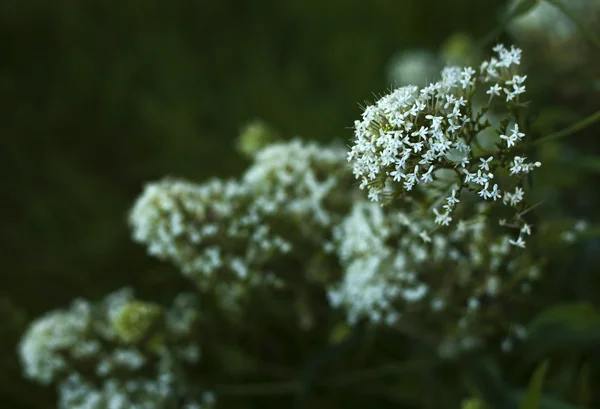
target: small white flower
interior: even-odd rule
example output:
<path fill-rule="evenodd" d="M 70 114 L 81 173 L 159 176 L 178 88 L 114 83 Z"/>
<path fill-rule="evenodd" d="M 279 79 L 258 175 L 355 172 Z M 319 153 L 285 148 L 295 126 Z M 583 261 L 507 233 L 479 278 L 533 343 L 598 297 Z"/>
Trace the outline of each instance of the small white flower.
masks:
<path fill-rule="evenodd" d="M 467 184 L 472 181 L 474 181 L 475 175 L 475 174 L 470 172 L 465 169 L 463 169 L 463 174 L 464 172 L 465 176 L 464 182 Z"/>
<path fill-rule="evenodd" d="M 429 183 L 433 181 L 432 175 L 431 174 L 433 170 L 433 166 L 434 165 L 430 166 L 427 172 L 422 175 L 421 180 L 424 183 Z"/>
<path fill-rule="evenodd" d="M 419 235 L 421 238 L 425 243 L 429 243 L 432 241 L 431 238 L 426 230 L 423 230 Z"/>
<path fill-rule="evenodd" d="M 587 221 L 585 220 L 579 220 L 575 223 L 574 228 L 577 232 L 582 232 L 586 230 L 589 226 Z"/>
<path fill-rule="evenodd" d="M 450 94 L 449 94 L 445 96 L 446 102 L 444 105 L 444 109 L 446 109 L 451 105 L 453 105 L 456 100 L 456 98 L 454 95 Z"/>
<path fill-rule="evenodd" d="M 493 85 L 486 91 L 486 94 L 491 95 L 500 96 L 500 92 L 502 89 L 502 87 L 498 84 L 497 83 Z"/>
<path fill-rule="evenodd" d="M 527 75 L 524 76 L 514 75 L 511 80 L 506 81 L 506 84 L 511 85 L 522 85 L 525 80 L 526 80 L 527 76 Z"/>
<path fill-rule="evenodd" d="M 460 200 L 456 198 L 456 189 L 453 189 L 452 192 L 451 196 L 447 198 L 447 203 L 452 207 L 456 205 L 456 204 L 460 202 Z"/>
<path fill-rule="evenodd" d="M 500 192 L 498 189 L 498 185 L 496 184 L 494 184 L 492 192 L 489 195 L 489 197 L 493 199 L 495 201 L 500 198 L 502 197 Z"/>
<path fill-rule="evenodd" d="M 487 159 L 485 159 L 481 158 L 480 161 L 482 162 L 479 166 L 480 169 L 485 170 L 490 170 L 489 165 L 489 163 L 493 160 L 493 156 L 491 156 Z"/>
<path fill-rule="evenodd" d="M 468 304 L 468 309 L 471 310 L 475 310 L 479 308 L 480 303 L 480 301 L 473 297 L 469 299 Z"/>
<path fill-rule="evenodd" d="M 483 188 L 478 192 L 478 195 L 482 197 L 484 199 L 488 199 L 486 198 L 490 197 L 490 193 L 488 190 L 489 183 L 487 182 L 485 182 L 485 184 Z"/>
<path fill-rule="evenodd" d="M 509 242 L 511 245 L 522 248 L 525 248 L 525 242 L 522 237 L 523 236 L 519 236 L 517 239 L 517 240 L 510 239 Z"/>
<path fill-rule="evenodd" d="M 451 222 L 452 218 L 447 211 L 443 213 L 439 213 L 439 211 L 435 208 L 434 207 L 433 211 L 436 217 L 435 219 L 435 223 L 439 225 L 446 226 Z"/>

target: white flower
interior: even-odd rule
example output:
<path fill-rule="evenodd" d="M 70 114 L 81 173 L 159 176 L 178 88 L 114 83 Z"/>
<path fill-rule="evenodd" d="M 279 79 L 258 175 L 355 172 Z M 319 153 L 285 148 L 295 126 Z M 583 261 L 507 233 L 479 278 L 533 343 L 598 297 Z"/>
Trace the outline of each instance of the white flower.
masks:
<path fill-rule="evenodd" d="M 478 195 L 482 197 L 484 199 L 488 199 L 486 198 L 490 197 L 490 193 L 488 190 L 489 183 L 487 182 L 485 182 L 485 184 L 483 188 L 478 192 Z"/>
<path fill-rule="evenodd" d="M 541 167 L 541 162 L 529 163 L 525 163 L 525 157 L 515 156 L 512 165 L 510 169 L 510 173 L 513 174 L 524 173 L 528 173 L 536 167 Z"/>
<path fill-rule="evenodd" d="M 419 235 L 424 242 L 429 243 L 432 241 L 430 236 L 429 235 L 426 230 L 422 230 L 419 234 Z"/>
<path fill-rule="evenodd" d="M 500 95 L 500 90 L 501 92 L 502 88 L 499 84 L 495 83 L 486 91 L 486 94 L 498 96 Z"/>
<path fill-rule="evenodd" d="M 451 218 L 448 211 L 447 211 L 443 213 L 439 213 L 439 211 L 435 208 L 434 207 L 433 211 L 436 217 L 435 219 L 435 223 L 444 226 L 448 226 L 452 219 L 452 216 Z"/>
<path fill-rule="evenodd" d="M 492 192 L 489 195 L 489 197 L 493 199 L 495 201 L 500 198 L 502 197 L 500 192 L 498 189 L 498 185 L 496 184 L 494 184 Z"/>
<path fill-rule="evenodd" d="M 525 248 L 525 242 L 522 237 L 523 236 L 519 236 L 516 241 L 512 239 L 509 240 L 509 243 L 514 246 L 518 247 Z"/>
<path fill-rule="evenodd" d="M 479 166 L 480 169 L 485 170 L 490 170 L 489 165 L 489 163 L 493 160 L 493 156 L 490 156 L 490 157 L 486 159 L 482 158 L 479 160 L 482 162 Z"/>
<path fill-rule="evenodd" d="M 506 140 L 508 149 L 509 148 L 515 146 L 517 142 L 521 141 L 523 137 L 526 134 L 519 132 L 518 124 L 514 124 L 513 128 L 511 132 L 511 135 L 507 136 L 508 135 L 500 135 L 500 138 Z"/>
<path fill-rule="evenodd" d="M 452 189 L 452 195 L 447 198 L 447 202 L 448 204 L 451 208 L 455 206 L 456 204 L 460 202 L 460 200 L 456 198 L 456 189 Z"/>
<path fill-rule="evenodd" d="M 476 174 L 472 173 L 465 169 L 463 169 L 463 173 L 465 174 L 465 178 L 464 180 L 466 184 L 467 184 L 472 181 L 474 181 L 475 175 Z"/>

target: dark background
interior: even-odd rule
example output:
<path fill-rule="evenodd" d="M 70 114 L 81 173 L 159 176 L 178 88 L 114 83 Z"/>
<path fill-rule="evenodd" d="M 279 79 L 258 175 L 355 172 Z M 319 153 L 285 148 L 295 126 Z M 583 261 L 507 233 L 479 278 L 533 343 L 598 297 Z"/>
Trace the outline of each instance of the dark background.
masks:
<path fill-rule="evenodd" d="M 493 29 L 505 2 L 497 0 L 394 0 L 349 1 L 343 0 L 235 1 L 231 0 L 175 1 L 139 0 L 103 1 L 95 0 L 7 0 L 0 2 L 0 164 L 2 202 L 0 306 L 0 407 L 33 407 L 29 391 L 41 392 L 31 384 L 20 379 L 14 345 L 27 321 L 49 309 L 63 306 L 76 296 L 96 298 L 124 285 L 133 285 L 144 295 L 160 297 L 159 273 L 173 268 L 147 257 L 142 247 L 130 243 L 126 213 L 145 183 L 171 174 L 199 181 L 210 176 L 236 176 L 247 164 L 235 151 L 233 142 L 243 124 L 258 117 L 268 122 L 288 138 L 297 135 L 316 140 L 349 139 L 354 119 L 361 115 L 358 104 L 387 89 L 386 64 L 396 52 L 409 48 L 426 48 L 435 51 L 449 35 L 461 30 L 477 38 Z"/>

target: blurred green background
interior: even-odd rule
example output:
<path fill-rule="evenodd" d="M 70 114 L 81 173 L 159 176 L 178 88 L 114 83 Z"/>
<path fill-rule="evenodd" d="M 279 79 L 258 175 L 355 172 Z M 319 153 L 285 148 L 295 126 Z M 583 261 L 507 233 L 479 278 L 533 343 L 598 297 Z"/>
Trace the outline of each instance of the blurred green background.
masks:
<path fill-rule="evenodd" d="M 44 1 L 40 0 L 7 0 L 0 2 L 0 103 L 0 165 L 3 177 L 1 249 L 4 256 L 0 290 L 0 408 L 35 407 L 29 392 L 34 385 L 21 380 L 13 347 L 26 321 L 54 307 L 66 305 L 74 296 L 98 297 L 123 285 L 134 285 L 140 293 L 160 297 L 162 276 L 172 268 L 146 256 L 143 248 L 130 242 L 126 220 L 127 211 L 145 183 L 171 174 L 199 181 L 211 176 L 235 176 L 246 165 L 233 146 L 241 126 L 256 117 L 267 121 L 288 138 L 297 135 L 316 140 L 348 139 L 362 102 L 387 89 L 386 64 L 398 50 L 417 48 L 437 49 L 449 35 L 460 30 L 479 38 L 495 25 L 504 2 L 499 0 L 373 0 L 369 2 L 342 0 L 201 0 Z"/>

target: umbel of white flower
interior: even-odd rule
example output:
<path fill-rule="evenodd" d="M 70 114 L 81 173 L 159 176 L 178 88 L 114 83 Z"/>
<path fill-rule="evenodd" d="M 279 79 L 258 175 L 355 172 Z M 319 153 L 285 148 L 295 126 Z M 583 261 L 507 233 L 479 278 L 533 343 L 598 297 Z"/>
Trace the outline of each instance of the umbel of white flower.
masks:
<path fill-rule="evenodd" d="M 504 335 L 503 345 L 511 345 L 515 337 L 523 337 L 525 333 L 519 323 L 505 316 L 502 323 L 495 320 L 503 304 L 502 294 L 530 291 L 530 282 L 538 278 L 539 265 L 522 248 L 526 247 L 525 238 L 533 233 L 524 216 L 530 208 L 525 199 L 525 175 L 540 166 L 539 162 L 528 162 L 521 152 L 525 137 L 513 112 L 520 108 L 526 76 L 518 72 L 521 54 L 519 48 L 494 47 L 495 56 L 483 62 L 477 71 L 471 67 L 446 67 L 442 72 L 442 79 L 421 89 L 415 86 L 399 87 L 364 109 L 362 120 L 355 122 L 354 142 L 348 155 L 354 175 L 360 182 L 360 188 L 368 191 L 368 202 L 358 201 L 344 221 L 334 228 L 334 239 L 330 249 L 338 256 L 344 270 L 341 282 L 330 287 L 328 295 L 332 304 L 346 308 L 350 324 L 362 319 L 393 326 L 407 319 L 439 335 L 441 353 L 445 355 L 480 344 L 491 336 Z M 487 151 L 478 143 L 477 136 L 490 125 L 483 117 L 493 104 L 496 114 L 502 106 L 506 113 L 497 130 L 495 149 Z M 487 105 L 475 113 L 475 98 L 487 99 Z M 502 213 L 512 215 L 509 220 L 490 217 Z"/>
<path fill-rule="evenodd" d="M 198 301 L 195 295 L 181 294 L 176 298 L 172 307 L 166 310 L 155 304 L 136 300 L 131 289 L 125 288 L 109 295 L 99 303 L 92 303 L 81 299 L 75 300 L 68 309 L 52 311 L 34 321 L 24 335 L 19 347 L 19 353 L 26 376 L 43 384 L 54 384 L 57 388 L 60 409 L 170 409 L 178 402 L 186 402 L 196 408 L 210 408 L 215 400 L 211 392 L 198 389 L 195 381 L 186 377 L 184 365 L 196 364 L 200 357 L 198 338 Z"/>
<path fill-rule="evenodd" d="M 249 287 L 262 284 L 281 285 L 285 283 L 286 273 L 274 267 L 284 261 L 295 269 L 306 269 L 299 259 L 308 260 L 321 250 L 322 243 L 329 238 L 332 225 L 338 222 L 348 207 L 353 196 L 347 192 L 354 190 L 351 174 L 347 170 L 344 148 L 324 147 L 295 140 L 288 142 L 271 144 L 255 152 L 252 165 L 239 180 L 222 181 L 215 179 L 201 185 L 171 178 L 148 185 L 131 210 L 130 217 L 134 240 L 146 245 L 151 255 L 174 263 L 201 288 L 218 289 L 229 303 L 233 303 Z"/>
<path fill-rule="evenodd" d="M 528 254 L 522 254 L 510 244 L 510 235 L 496 233 L 490 228 L 486 214 L 490 207 L 488 203 L 479 203 L 474 206 L 471 217 L 461 219 L 456 228 L 450 231 L 438 230 L 430 235 L 423 233 L 434 228 L 434 221 L 424 216 L 417 205 L 399 209 L 392 205 L 384 207 L 370 201 L 356 202 L 346 219 L 334 229 L 333 251 L 338 256 L 344 272 L 341 281 L 329 288 L 328 296 L 332 305 L 346 309 L 349 324 L 354 324 L 363 318 L 375 323 L 394 327 L 403 321 L 416 322 L 419 328 L 430 331 L 446 349 L 451 344 L 454 352 L 479 345 L 498 335 L 511 342 L 516 334 L 523 335 L 520 324 L 501 312 L 504 294 L 512 294 L 513 303 L 518 303 L 518 294 L 529 291 L 530 283 L 538 279 L 538 265 Z"/>
<path fill-rule="evenodd" d="M 526 158 L 515 153 L 525 137 L 512 113 L 519 106 L 521 96 L 525 91 L 526 76 L 518 72 L 522 50 L 499 45 L 494 48 L 495 56 L 483 62 L 477 71 L 471 67 L 447 67 L 442 70 L 442 79 L 421 89 L 415 86 L 401 87 L 384 96 L 374 104 L 366 107 L 361 120 L 355 122 L 355 139 L 348 155 L 355 176 L 360 182 L 360 189 L 367 189 L 369 198 L 375 202 L 406 195 L 417 186 L 429 191 L 448 169 L 452 175 L 444 181 L 448 195 L 443 206 L 432 205 L 430 211 L 437 225 L 448 226 L 453 221 L 452 215 L 464 191 L 475 193 L 482 199 L 488 201 L 500 201 L 518 209 L 523 199 L 523 176 L 539 166 L 540 162 L 528 163 Z M 474 154 L 478 134 L 490 125 L 483 117 L 493 103 L 506 105 L 507 115 L 498 133 L 500 140 L 495 151 Z M 484 92 L 489 102 L 478 112 L 474 112 L 473 103 L 475 96 Z M 521 233 L 511 244 L 522 246 L 523 238 Z M 512 178 L 501 179 L 501 174 L 508 171 Z M 506 163 L 512 164 L 508 169 Z"/>

